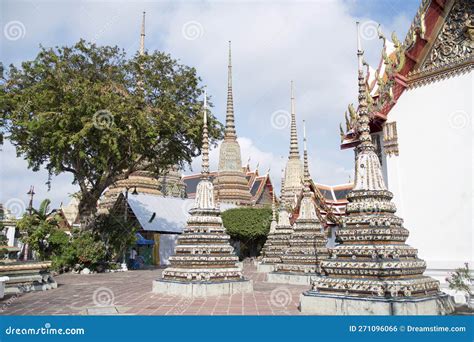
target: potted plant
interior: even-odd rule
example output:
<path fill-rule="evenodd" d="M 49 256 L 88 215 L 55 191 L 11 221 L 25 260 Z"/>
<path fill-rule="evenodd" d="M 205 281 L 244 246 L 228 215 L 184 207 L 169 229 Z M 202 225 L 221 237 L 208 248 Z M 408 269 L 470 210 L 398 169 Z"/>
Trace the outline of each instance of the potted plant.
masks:
<path fill-rule="evenodd" d="M 449 288 L 464 293 L 468 307 L 471 309 L 474 309 L 474 298 L 472 288 L 473 283 L 473 279 L 471 276 L 471 271 L 469 268 L 469 264 L 465 262 L 464 267 L 458 268 L 445 279 L 449 283 Z"/>

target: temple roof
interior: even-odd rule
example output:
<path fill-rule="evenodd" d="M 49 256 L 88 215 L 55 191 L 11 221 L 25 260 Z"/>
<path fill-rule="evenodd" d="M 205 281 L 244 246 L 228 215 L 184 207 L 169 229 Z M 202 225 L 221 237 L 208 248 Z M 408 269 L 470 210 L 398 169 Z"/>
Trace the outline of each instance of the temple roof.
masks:
<path fill-rule="evenodd" d="M 467 0 L 440 0 L 436 1 L 422 0 L 418 10 L 403 42 L 398 41 L 396 35 L 392 34 L 390 42 L 379 30 L 379 37 L 383 42 L 380 62 L 375 69 L 366 63 L 367 95 L 368 109 L 371 114 L 370 128 L 372 133 L 381 131 L 384 123 L 387 119 L 392 108 L 396 105 L 397 101 L 407 88 L 419 86 L 474 69 L 473 41 L 474 33 L 474 2 Z M 357 119 L 354 114 L 354 109 L 349 108 L 350 115 L 346 115 L 346 125 L 345 129 L 341 126 L 341 148 L 351 148 L 359 143 L 354 132 L 354 125 Z"/>
<path fill-rule="evenodd" d="M 194 199 L 184 199 L 173 197 L 165 197 L 157 195 L 145 194 L 129 195 L 127 201 L 130 208 L 143 230 L 148 231 L 152 231 L 166 233 L 181 233 L 186 225 L 187 218 L 189 217 L 188 211 L 194 206 Z M 223 203 L 220 206 L 221 212 L 236 207 L 235 205 Z"/>
<path fill-rule="evenodd" d="M 241 169 L 245 172 L 247 181 L 248 181 L 249 190 L 252 196 L 251 201 L 256 204 L 263 194 L 265 189 L 265 185 L 269 185 L 273 188 L 269 174 L 260 175 L 257 169 L 250 171 L 249 166 L 245 166 Z M 200 174 L 193 174 L 191 175 L 183 176 L 183 180 L 186 185 L 186 192 L 187 198 L 194 198 L 195 196 L 197 185 L 200 179 Z M 216 178 L 218 173 L 217 171 L 209 172 L 209 178 L 212 182 Z"/>

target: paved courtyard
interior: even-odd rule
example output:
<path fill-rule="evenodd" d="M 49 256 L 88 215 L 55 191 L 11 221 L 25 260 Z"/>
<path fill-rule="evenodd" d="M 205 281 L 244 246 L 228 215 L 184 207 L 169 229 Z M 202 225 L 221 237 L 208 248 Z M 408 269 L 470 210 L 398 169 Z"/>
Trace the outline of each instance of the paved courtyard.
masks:
<path fill-rule="evenodd" d="M 256 272 L 256 267 L 249 262 L 244 262 L 244 275 L 254 281 L 254 292 L 249 294 L 241 294 L 194 299 L 159 295 L 151 293 L 152 281 L 158 277 L 162 270 L 159 269 L 85 275 L 69 274 L 63 274 L 55 277 L 59 288 L 47 291 L 6 296 L 0 303 L 0 315 L 105 315 L 109 314 L 122 315 L 299 315 L 298 306 L 300 293 L 309 287 L 280 284 L 272 284 L 264 282 L 265 274 Z"/>

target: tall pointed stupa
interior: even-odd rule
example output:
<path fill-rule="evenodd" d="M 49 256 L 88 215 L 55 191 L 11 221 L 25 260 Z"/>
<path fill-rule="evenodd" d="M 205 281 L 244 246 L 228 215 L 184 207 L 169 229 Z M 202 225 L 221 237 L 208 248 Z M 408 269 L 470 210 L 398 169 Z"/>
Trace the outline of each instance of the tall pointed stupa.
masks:
<path fill-rule="evenodd" d="M 291 80 L 291 117 L 290 140 L 290 146 L 288 160 L 286 165 L 284 179 L 285 177 L 285 186 L 283 191 L 282 189 L 282 200 L 293 209 L 296 205 L 296 200 L 301 191 L 301 185 L 303 182 L 303 166 L 301 162 L 299 151 L 298 142 L 296 122 L 295 97 L 294 90 L 294 84 Z"/>
<path fill-rule="evenodd" d="M 280 201 L 278 216 L 278 220 L 273 229 L 271 228 L 264 246 L 262 249 L 262 260 L 257 266 L 257 272 L 269 272 L 273 271 L 276 264 L 281 262 L 281 257 L 285 252 L 289 246 L 289 240 L 293 230 L 289 218 L 289 214 L 283 201 Z M 275 200 L 273 199 L 272 211 L 273 213 L 272 224 L 274 223 L 276 211 Z"/>
<path fill-rule="evenodd" d="M 395 215 L 396 208 L 392 200 L 392 193 L 387 190 L 382 174 L 380 163 L 371 139 L 366 94 L 366 84 L 362 69 L 362 52 L 358 25 L 358 71 L 359 99 L 357 130 L 360 142 L 356 149 L 355 172 L 355 186 L 348 196 L 349 203 L 346 208 L 346 216 L 337 234 L 341 244 L 331 250 L 331 259 L 322 261 L 321 266 L 325 276 L 317 277 L 312 284 L 312 289 L 301 296 L 300 308 L 303 313 L 311 313 L 325 315 L 433 315 L 453 312 L 453 307 L 450 298 L 439 290 L 439 281 L 423 275 L 426 268 L 425 262 L 418 258 L 416 249 L 406 244 L 409 233 L 403 226 L 403 220 Z"/>
<path fill-rule="evenodd" d="M 251 195 L 247 179 L 242 167 L 241 152 L 236 133 L 233 100 L 232 79 L 231 43 L 229 40 L 228 73 L 228 84 L 227 99 L 226 122 L 224 139 L 220 147 L 218 170 L 218 175 L 215 181 L 215 185 L 219 193 L 219 198 L 221 202 L 242 205 L 247 205 L 251 204 Z"/>
<path fill-rule="evenodd" d="M 329 254 L 327 247 L 327 239 L 320 221 L 317 214 L 317 210 L 313 193 L 310 189 L 311 181 L 308 164 L 308 157 L 306 139 L 306 130 L 304 126 L 304 173 L 303 196 L 301 202 L 299 215 L 294 224 L 293 229 L 293 233 L 289 240 L 289 246 L 281 257 L 282 262 L 275 266 L 275 272 L 269 273 L 267 279 L 268 282 L 299 284 L 310 284 L 312 278 L 320 273 L 320 262 L 328 258 Z"/>
<path fill-rule="evenodd" d="M 156 195 L 161 195 L 173 197 L 185 197 L 186 194 L 185 189 L 186 186 L 183 180 L 178 166 L 176 165 L 171 167 L 163 174 L 158 177 L 151 172 L 146 170 L 146 164 L 143 163 L 138 170 L 132 173 L 126 178 L 119 179 L 116 183 L 112 185 L 103 193 L 99 203 L 98 210 L 101 213 L 107 213 L 115 204 L 119 195 L 128 190 L 137 193 Z M 142 17 L 139 48 L 139 54 L 143 56 L 145 53 L 145 12 L 143 12 Z M 141 89 L 143 85 L 140 80 L 138 86 Z"/>
<path fill-rule="evenodd" d="M 238 257 L 234 254 L 234 250 L 229 241 L 230 237 L 226 233 L 214 196 L 214 187 L 209 177 L 209 149 L 207 119 L 206 94 L 204 100 L 204 115 L 201 180 L 198 184 L 194 207 L 189 211 L 190 215 L 183 233 L 178 237 L 174 255 L 169 258 L 170 266 L 163 271 L 162 278 L 153 282 L 153 292 L 171 295 L 179 295 L 191 297 L 202 297 L 214 295 L 228 295 L 236 293 L 250 292 L 253 290 L 251 281 L 244 279 L 242 271 L 238 265 Z"/>

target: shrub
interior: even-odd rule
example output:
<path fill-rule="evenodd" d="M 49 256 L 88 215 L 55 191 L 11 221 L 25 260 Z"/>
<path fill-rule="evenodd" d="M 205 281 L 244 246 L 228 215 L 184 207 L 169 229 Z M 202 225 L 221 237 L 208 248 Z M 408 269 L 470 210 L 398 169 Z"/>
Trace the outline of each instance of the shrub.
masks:
<path fill-rule="evenodd" d="M 465 263 L 464 267 L 458 268 L 452 273 L 449 276 L 446 280 L 449 284 L 449 288 L 452 289 L 463 292 L 468 296 L 472 296 L 473 294 L 470 287 L 472 281 L 471 278 L 471 272 L 468 263 Z"/>
<path fill-rule="evenodd" d="M 270 228 L 272 213 L 271 208 L 236 208 L 234 209 L 229 209 L 222 213 L 223 222 L 227 232 L 233 240 L 240 242 L 240 257 L 242 258 L 246 256 L 256 256 L 263 245 Z"/>
<path fill-rule="evenodd" d="M 91 231 L 84 231 L 79 234 L 73 241 L 72 245 L 73 247 L 73 252 L 77 258 L 77 262 L 83 266 L 94 270 L 101 264 L 105 262 L 106 258 L 106 250 L 104 242 L 97 238 L 99 237 Z"/>

